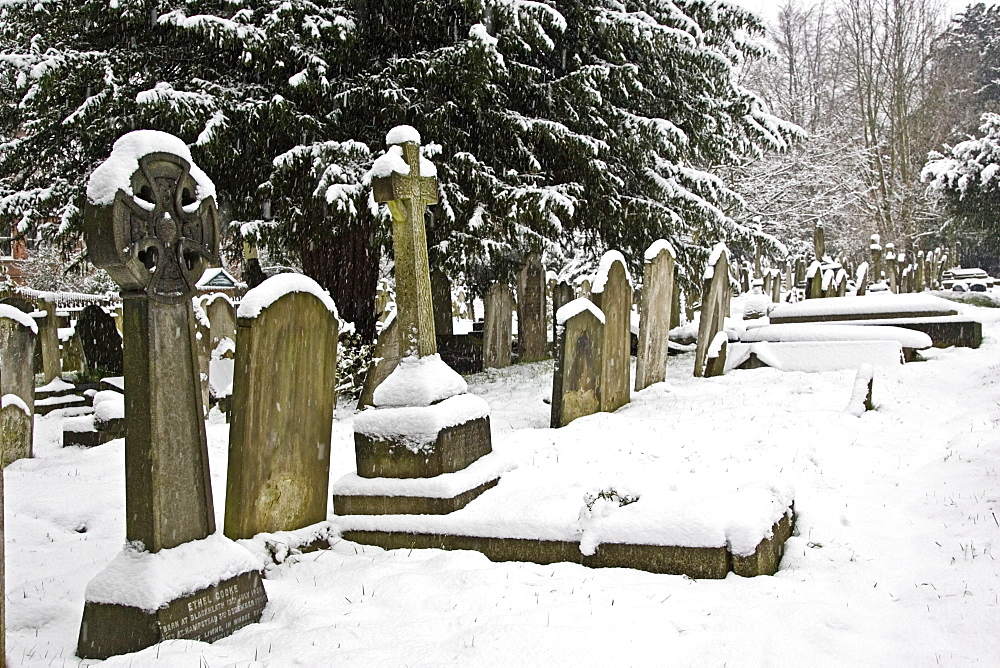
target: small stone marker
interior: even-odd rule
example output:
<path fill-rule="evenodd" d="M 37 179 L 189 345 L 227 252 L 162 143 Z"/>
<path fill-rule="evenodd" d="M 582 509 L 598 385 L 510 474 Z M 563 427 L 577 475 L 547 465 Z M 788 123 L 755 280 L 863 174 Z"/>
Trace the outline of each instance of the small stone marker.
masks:
<path fill-rule="evenodd" d="M 537 361 L 548 357 L 545 281 L 545 274 L 540 255 L 530 253 L 518 273 L 517 282 L 518 333 L 519 351 L 519 360 L 523 362 Z"/>
<path fill-rule="evenodd" d="M 631 348 L 631 328 L 632 284 L 622 253 L 613 250 L 604 253 L 592 289 L 592 299 L 604 314 L 606 319 L 602 352 L 601 391 L 601 411 L 612 412 L 630 402 L 631 382 L 630 352 Z"/>
<path fill-rule="evenodd" d="M 203 299 L 202 304 L 210 324 L 210 351 L 215 351 L 219 343 L 224 339 L 229 339 L 235 341 L 236 321 L 235 306 L 226 294 L 220 293 L 213 293 Z"/>
<path fill-rule="evenodd" d="M 3 467 L 18 459 L 32 457 L 34 386 L 34 349 L 38 330 L 36 322 L 28 315 L 8 304 L 0 304 L 0 369 L 3 375 L 0 379 L 0 395 L 2 399 L 0 441 Z"/>
<path fill-rule="evenodd" d="M 80 338 L 88 369 L 103 376 L 119 376 L 123 374 L 123 362 L 122 339 L 115 324 L 114 318 L 97 305 L 90 304 L 83 309 L 77 322 L 76 331 Z"/>
<path fill-rule="evenodd" d="M 646 250 L 644 263 L 643 286 L 640 307 L 640 324 L 636 363 L 635 390 L 639 390 L 665 380 L 669 341 L 668 337 L 674 300 L 674 275 L 676 254 L 671 245 L 664 240 L 657 240 Z"/>
<path fill-rule="evenodd" d="M 729 280 L 729 252 L 725 244 L 720 242 L 713 249 L 703 279 L 702 302 L 694 371 L 696 378 L 705 376 L 708 352 L 717 335 L 724 329 L 725 305 L 731 300 L 731 292 Z"/>
<path fill-rule="evenodd" d="M 433 304 L 434 324 L 436 336 L 454 336 L 454 331 L 452 313 L 452 289 L 451 282 L 446 274 L 441 270 L 437 268 L 430 271 L 431 292 Z"/>
<path fill-rule="evenodd" d="M 505 284 L 496 283 L 490 286 L 484 300 L 483 368 L 503 368 L 509 366 L 511 362 L 511 355 L 513 299 L 509 287 Z"/>
<path fill-rule="evenodd" d="M 90 176 L 84 213 L 84 232 L 90 260 L 107 271 L 121 288 L 124 310 L 124 382 L 128 388 L 125 418 L 126 537 L 136 555 L 122 554 L 88 585 L 77 653 L 84 658 L 102 658 L 141 649 L 169 637 L 212 641 L 259 620 L 266 598 L 253 558 L 233 564 L 233 556 L 247 551 L 216 533 L 204 422 L 200 395 L 191 298 L 207 264 L 217 259 L 219 231 L 212 181 L 191 162 L 187 146 L 176 137 L 157 131 L 136 131 L 119 138 L 109 159 Z M 202 577 L 181 597 L 141 606 L 132 596 L 137 590 L 164 586 L 151 580 L 149 559 L 182 559 L 188 543 L 205 539 L 207 546 L 197 559 Z M 107 585 L 124 577 L 136 583 L 126 592 Z"/>
<path fill-rule="evenodd" d="M 805 275 L 806 286 L 805 297 L 808 299 L 822 298 L 824 294 L 823 280 L 824 276 L 821 265 L 818 261 L 814 261 L 809 267 Z"/>
<path fill-rule="evenodd" d="M 550 426 L 556 428 L 565 426 L 576 418 L 597 413 L 601 407 L 601 373 L 605 327 L 604 314 L 587 298 L 579 298 L 561 307 L 556 315 L 559 328 L 554 368 Z"/>
<path fill-rule="evenodd" d="M 826 255 L 825 242 L 825 231 L 823 225 L 817 224 L 814 228 L 814 251 L 816 256 L 816 260 L 822 262 Z"/>
<path fill-rule="evenodd" d="M 330 458 L 330 442 L 336 395 L 337 349 L 339 322 L 333 301 L 312 278 L 296 274 L 283 274 L 268 279 L 243 297 L 237 320 L 237 336 L 226 498 L 225 535 L 235 540 L 249 538 L 259 533 L 298 529 L 326 519 Z"/>

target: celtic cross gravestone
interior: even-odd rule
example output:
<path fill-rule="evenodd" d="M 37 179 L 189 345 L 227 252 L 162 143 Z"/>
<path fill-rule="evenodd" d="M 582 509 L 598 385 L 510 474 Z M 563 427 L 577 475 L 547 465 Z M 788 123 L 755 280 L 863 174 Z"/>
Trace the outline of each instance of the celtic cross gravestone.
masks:
<path fill-rule="evenodd" d="M 110 158 L 94 172 L 88 185 L 88 201 L 84 211 L 84 233 L 90 262 L 105 269 L 121 288 L 124 311 L 124 374 L 127 391 L 125 417 L 126 538 L 141 555 L 124 559 L 136 569 L 136 580 L 147 579 L 141 554 L 167 552 L 160 559 L 171 560 L 171 548 L 210 537 L 216 531 L 201 397 L 191 298 L 206 266 L 217 258 L 219 229 L 212 182 L 191 163 L 187 147 L 175 137 L 150 130 L 126 134 L 117 142 Z M 109 595 L 104 581 L 120 575 L 121 567 L 99 573 L 88 587 L 78 649 L 83 658 L 99 658 L 134 651 L 170 637 L 213 641 L 257 620 L 267 600 L 251 557 L 237 575 L 232 575 L 232 559 L 240 563 L 245 549 L 214 535 L 210 555 L 218 554 L 220 569 L 229 569 L 226 576 L 213 577 L 211 556 L 198 565 L 204 576 L 195 589 L 174 600 L 159 601 L 151 610 L 147 598 Z M 186 610 L 213 609 L 208 619 Z"/>

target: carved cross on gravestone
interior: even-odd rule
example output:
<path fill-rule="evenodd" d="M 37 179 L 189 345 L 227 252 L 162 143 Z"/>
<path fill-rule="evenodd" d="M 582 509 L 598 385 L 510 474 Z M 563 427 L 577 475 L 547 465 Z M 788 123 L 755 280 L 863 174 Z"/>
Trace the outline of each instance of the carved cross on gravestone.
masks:
<path fill-rule="evenodd" d="M 387 134 L 388 153 L 376 162 L 372 183 L 375 201 L 388 204 L 393 220 L 393 243 L 395 267 L 397 317 L 401 339 L 402 356 L 425 357 L 436 353 L 432 294 L 430 280 L 424 214 L 426 206 L 438 203 L 437 180 L 433 174 L 421 174 L 419 134 L 412 127 L 400 126 Z M 379 163 L 393 169 L 384 175 Z"/>
<path fill-rule="evenodd" d="M 196 201 L 197 183 L 190 173 L 192 167 L 182 156 L 157 152 L 141 157 L 130 184 L 133 196 L 119 187 L 111 206 L 88 206 L 85 210 L 85 236 L 90 262 L 105 269 L 121 287 L 124 311 L 124 371 L 126 388 L 126 529 L 128 541 L 141 541 L 151 553 L 210 535 L 215 529 L 191 301 L 196 282 L 209 262 L 218 259 L 218 220 L 213 198 Z"/>

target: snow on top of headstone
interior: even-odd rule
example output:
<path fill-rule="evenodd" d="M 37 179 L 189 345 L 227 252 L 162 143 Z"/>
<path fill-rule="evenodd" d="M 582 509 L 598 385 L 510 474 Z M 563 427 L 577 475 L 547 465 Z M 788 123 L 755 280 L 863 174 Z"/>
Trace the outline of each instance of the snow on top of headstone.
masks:
<path fill-rule="evenodd" d="M 813 261 L 807 269 L 805 276 L 810 279 L 816 276 L 817 272 L 821 271 L 822 264 L 818 261 Z"/>
<path fill-rule="evenodd" d="M 568 320 L 582 312 L 587 311 L 591 312 L 603 325 L 606 321 L 605 316 L 602 310 L 594 304 L 591 300 L 581 297 L 573 300 L 564 305 L 557 310 L 556 315 L 557 325 L 563 326 Z"/>
<path fill-rule="evenodd" d="M 671 244 L 664 239 L 658 239 L 652 243 L 645 252 L 644 259 L 646 262 L 650 262 L 660 255 L 661 253 L 665 251 L 669 253 L 670 257 L 676 259 L 676 253 Z"/>
<path fill-rule="evenodd" d="M 463 377 L 441 360 L 440 355 L 435 354 L 420 358 L 413 356 L 403 358 L 392 372 L 376 389 L 373 394 L 374 405 L 378 407 L 416 407 L 427 406 L 467 392 L 469 387 Z"/>
<path fill-rule="evenodd" d="M 384 154 L 375 160 L 366 178 L 383 178 L 388 177 L 395 173 L 402 175 L 409 175 L 410 169 L 403 156 L 403 151 L 401 145 L 391 145 Z M 420 155 L 420 177 L 435 177 L 437 173 L 436 165 L 422 155 Z"/>
<path fill-rule="evenodd" d="M 0 409 L 4 409 L 10 406 L 15 406 L 21 409 L 26 415 L 31 416 L 30 410 L 26 403 L 18 396 L 14 394 L 4 394 L 0 400 Z"/>
<path fill-rule="evenodd" d="M 381 407 L 364 411 L 356 416 L 354 424 L 355 431 L 375 440 L 385 440 L 402 441 L 407 448 L 415 452 L 427 451 L 436 442 L 439 432 L 447 428 L 490 416 L 489 405 L 480 397 L 470 394 L 458 394 L 431 406 Z"/>
<path fill-rule="evenodd" d="M 712 340 L 705 356 L 710 359 L 719 357 L 724 346 L 728 345 L 728 335 L 725 331 L 721 331 L 716 333 L 716 334 Z"/>
<path fill-rule="evenodd" d="M 591 288 L 591 293 L 602 293 L 605 289 L 609 274 L 612 267 L 616 261 L 620 261 L 624 270 L 626 280 L 630 286 L 633 284 L 627 264 L 624 257 L 620 251 L 616 250 L 608 250 L 602 257 L 599 265 L 594 277 Z"/>
<path fill-rule="evenodd" d="M 38 334 L 38 326 L 32 317 L 15 307 L 8 304 L 0 304 L 0 318 L 7 318 L 16 322 L 20 325 L 29 328 L 33 333 Z"/>
<path fill-rule="evenodd" d="M 170 602 L 250 571 L 260 571 L 260 565 L 251 552 L 220 533 L 216 533 L 203 539 L 190 541 L 174 547 L 153 553 L 147 552 L 140 544 L 130 543 L 101 571 L 91 580 L 86 589 L 86 600 L 90 602 L 131 606 L 150 612 L 163 608 Z"/>
<path fill-rule="evenodd" d="M 203 296 L 196 296 L 192 298 L 192 307 L 196 322 L 207 330 L 211 325 L 204 307 L 205 303 Z"/>
<path fill-rule="evenodd" d="M 190 166 L 190 175 L 195 181 L 197 185 L 195 196 L 198 203 L 205 199 L 216 196 L 215 186 L 211 179 L 194 163 L 187 145 L 179 138 L 168 133 L 154 130 L 137 130 L 123 135 L 114 143 L 111 155 L 91 173 L 87 188 L 87 195 L 89 202 L 95 205 L 105 206 L 113 204 L 118 189 L 129 195 L 134 195 L 131 185 L 131 177 L 139 168 L 138 161 L 147 154 L 162 152 L 174 154 L 186 160 Z"/>
<path fill-rule="evenodd" d="M 222 292 L 215 292 L 203 297 L 203 303 L 206 308 L 217 300 L 221 299 L 229 303 L 230 306 L 234 306 L 232 299 L 226 294 Z"/>
<path fill-rule="evenodd" d="M 713 248 L 708 259 L 705 271 L 703 275 L 703 280 L 710 280 L 714 278 L 715 268 L 716 265 L 724 253 L 728 260 L 729 256 L 729 252 L 728 248 L 724 242 L 718 242 Z"/>
<path fill-rule="evenodd" d="M 75 385 L 64 380 L 61 378 L 57 377 L 45 385 L 38 388 L 34 391 L 43 393 L 48 392 L 57 392 L 75 389 Z"/>
<path fill-rule="evenodd" d="M 316 281 L 306 275 L 291 273 L 284 273 L 270 277 L 256 287 L 247 292 L 244 296 L 237 312 L 237 318 L 256 318 L 267 308 L 283 296 L 290 293 L 301 292 L 312 294 L 322 301 L 325 307 L 339 319 L 336 306 L 328 292 L 322 289 Z"/>
<path fill-rule="evenodd" d="M 386 135 L 386 144 L 391 146 L 409 142 L 421 144 L 421 137 L 418 131 L 413 127 L 409 125 L 400 125 L 391 129 Z"/>

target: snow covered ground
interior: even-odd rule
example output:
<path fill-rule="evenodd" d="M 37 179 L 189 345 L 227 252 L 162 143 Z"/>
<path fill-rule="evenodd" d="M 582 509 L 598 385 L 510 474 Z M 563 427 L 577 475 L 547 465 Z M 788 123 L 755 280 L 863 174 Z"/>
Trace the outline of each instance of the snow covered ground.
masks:
<path fill-rule="evenodd" d="M 875 372 L 875 410 L 857 418 L 845 412 L 854 384 L 853 371 L 807 374 L 761 369 L 710 379 L 692 378 L 693 354 L 670 358 L 667 381 L 635 394 L 632 403 L 615 414 L 586 417 L 559 431 L 548 430 L 551 361 L 469 376 L 470 389 L 491 405 L 495 450 L 531 465 L 593 467 L 576 482 L 563 475 L 552 484 L 578 484 L 580 497 L 596 484 L 683 486 L 701 476 L 729 474 L 793 485 L 798 533 L 790 539 L 777 576 L 706 581 L 620 569 L 593 570 L 569 564 L 492 563 L 476 552 L 386 551 L 342 541 L 331 550 L 296 556 L 269 571 L 265 584 L 270 601 L 262 621 L 214 644 L 174 641 L 105 662 L 108 666 L 193 666 L 462 665 L 953 666 L 1000 665 L 1000 578 L 992 544 L 1000 539 L 1000 323 L 1000 310 L 958 306 L 986 323 L 981 349 L 929 350 L 926 361 Z M 5 471 L 7 651 L 10 665 L 73 666 L 85 584 L 120 551 L 124 537 L 123 441 L 90 449 L 58 447 L 62 419 L 57 412 L 36 420 L 36 459 L 18 461 Z M 354 469 L 351 408 L 342 405 L 334 429 L 331 479 Z M 208 427 L 216 511 L 224 509 L 227 427 L 214 416 Z"/>

